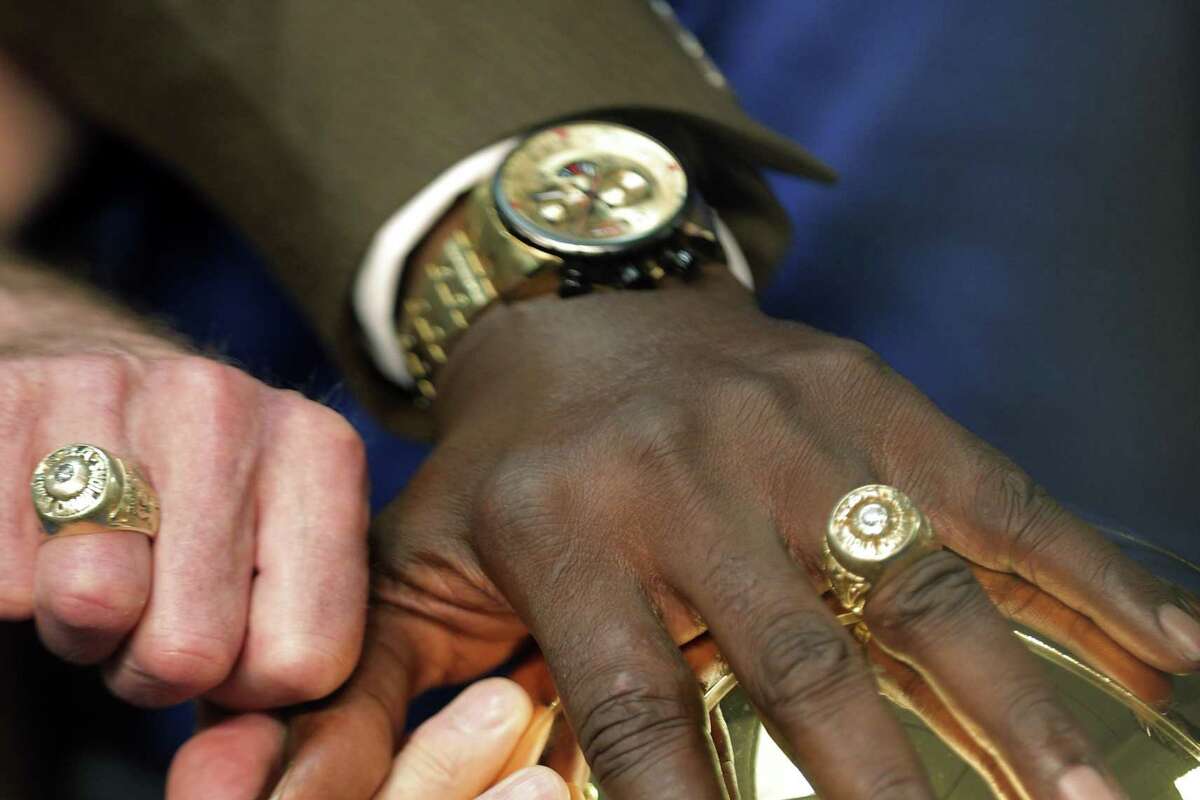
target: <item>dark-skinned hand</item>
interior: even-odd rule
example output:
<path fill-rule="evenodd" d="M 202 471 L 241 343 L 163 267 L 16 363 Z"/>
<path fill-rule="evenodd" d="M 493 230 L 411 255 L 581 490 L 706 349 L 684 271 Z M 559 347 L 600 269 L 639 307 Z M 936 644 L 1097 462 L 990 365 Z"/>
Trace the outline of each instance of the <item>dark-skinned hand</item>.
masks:
<path fill-rule="evenodd" d="M 370 798 L 389 774 L 409 697 L 429 686 L 466 679 L 499 665 L 532 636 L 546 658 L 572 726 L 608 798 L 718 800 L 726 793 L 698 688 L 677 647 L 707 629 L 783 746 L 824 798 L 855 800 L 931 797 L 922 768 L 876 688 L 868 660 L 822 601 L 819 548 L 828 514 L 842 494 L 865 483 L 888 483 L 909 494 L 930 518 L 947 548 L 881 580 L 867 605 L 866 620 L 880 649 L 915 671 L 995 759 L 1012 769 L 1005 777 L 1028 798 L 1102 798 L 1108 777 L 1096 752 L 974 577 L 968 562 L 1017 577 L 1079 615 L 1150 668 L 1183 673 L 1200 667 L 1200 626 L 1164 587 L 1045 493 L 1012 462 L 956 424 L 863 346 L 797 324 L 769 319 L 720 267 L 709 267 L 701 282 L 651 292 L 599 293 L 570 300 L 538 299 L 493 309 L 470 331 L 439 378 L 440 443 L 403 495 L 374 524 L 374 602 L 364 658 L 350 684 L 327 705 L 293 716 L 278 795 L 287 798 Z"/>

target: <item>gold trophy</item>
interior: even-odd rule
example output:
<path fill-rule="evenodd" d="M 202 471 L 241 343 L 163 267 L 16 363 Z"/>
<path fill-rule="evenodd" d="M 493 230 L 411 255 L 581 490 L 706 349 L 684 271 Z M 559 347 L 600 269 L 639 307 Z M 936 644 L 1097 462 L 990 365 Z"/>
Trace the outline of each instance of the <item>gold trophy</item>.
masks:
<path fill-rule="evenodd" d="M 1047 675 L 1088 732 L 1128 796 L 1140 800 L 1200 800 L 1200 676 L 1176 677 L 1157 673 L 1154 687 L 1127 688 L 1115 673 L 1094 662 L 1089 664 L 1046 636 L 1015 625 L 1013 634 L 1045 664 Z M 700 681 L 714 725 L 714 742 L 735 764 L 739 800 L 796 800 L 819 797 L 808 781 L 773 742 L 748 699 L 711 645 L 701 640 L 684 649 Z M 883 668 L 878 670 L 880 690 L 893 709 L 925 767 L 937 797 L 946 800 L 1014 799 L 1018 797 L 995 767 L 989 769 L 981 750 L 966 738 L 960 727 L 942 725 L 910 699 Z M 535 761 L 552 767 L 570 781 L 586 786 L 589 797 L 603 800 L 603 790 L 589 783 L 588 767 L 556 702 L 541 711 L 510 767 L 514 770 Z M 1200 567 L 1126 534 L 1107 531 L 1116 539 L 1169 565 L 1176 577 L 1200 584 Z M 847 612 L 840 617 L 845 625 L 857 625 L 858 615 Z"/>

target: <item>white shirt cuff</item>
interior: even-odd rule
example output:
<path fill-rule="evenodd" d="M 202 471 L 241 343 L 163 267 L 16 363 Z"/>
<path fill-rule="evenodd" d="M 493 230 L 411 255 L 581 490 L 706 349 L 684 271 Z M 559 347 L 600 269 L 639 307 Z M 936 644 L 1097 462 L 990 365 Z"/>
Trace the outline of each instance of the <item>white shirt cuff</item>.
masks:
<path fill-rule="evenodd" d="M 391 216 L 375 234 L 353 286 L 352 303 L 372 358 L 387 378 L 410 389 L 415 383 L 407 368 L 405 355 L 396 332 L 396 310 L 403 273 L 408 256 L 461 195 L 492 176 L 519 139 L 512 137 L 480 150 L 457 163 L 439 175 Z M 728 227 L 714 212 L 714 227 L 731 273 L 747 288 L 754 289 L 753 277 L 745 257 Z"/>

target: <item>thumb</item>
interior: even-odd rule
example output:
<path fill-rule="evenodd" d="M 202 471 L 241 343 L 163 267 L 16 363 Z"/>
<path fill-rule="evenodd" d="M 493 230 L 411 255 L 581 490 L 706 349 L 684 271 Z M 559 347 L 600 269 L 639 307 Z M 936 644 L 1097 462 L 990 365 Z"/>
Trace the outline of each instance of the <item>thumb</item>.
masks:
<path fill-rule="evenodd" d="M 260 796 L 277 770 L 283 754 L 285 726 L 277 717 L 261 713 L 247 713 L 227 717 L 199 732 L 183 745 L 174 758 L 168 776 L 166 794 L 167 800 L 208 800 L 217 796 L 228 800 L 254 800 Z"/>
<path fill-rule="evenodd" d="M 327 701 L 307 706 L 289 719 L 285 771 L 270 796 L 271 800 L 326 800 L 331 797 L 372 798 L 388 776 L 401 735 L 417 665 L 395 610 L 378 606 L 372 610 L 360 665 L 347 684 Z"/>

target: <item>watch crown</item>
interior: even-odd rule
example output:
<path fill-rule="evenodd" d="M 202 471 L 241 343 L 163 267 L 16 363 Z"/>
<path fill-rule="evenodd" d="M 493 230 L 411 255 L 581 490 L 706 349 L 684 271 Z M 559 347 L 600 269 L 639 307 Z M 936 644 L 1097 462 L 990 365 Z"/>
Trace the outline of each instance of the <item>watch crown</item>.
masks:
<path fill-rule="evenodd" d="M 694 252 L 687 248 L 678 248 L 667 251 L 665 260 L 671 270 L 686 280 L 693 280 L 698 274 L 699 260 Z"/>

